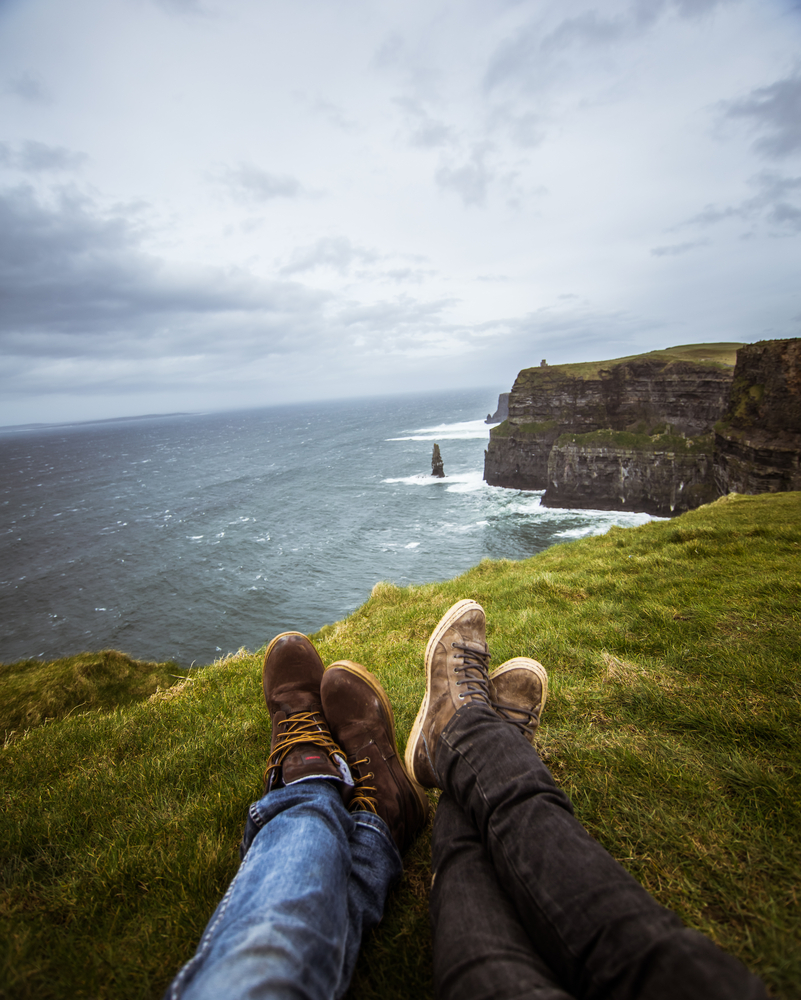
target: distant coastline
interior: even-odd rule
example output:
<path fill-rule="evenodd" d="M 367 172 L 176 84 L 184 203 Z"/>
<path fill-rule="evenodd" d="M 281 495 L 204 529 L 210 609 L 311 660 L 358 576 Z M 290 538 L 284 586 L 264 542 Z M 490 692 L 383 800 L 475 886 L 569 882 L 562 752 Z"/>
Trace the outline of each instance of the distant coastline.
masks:
<path fill-rule="evenodd" d="M 184 416 L 191 416 L 198 415 L 193 411 L 180 411 L 168 413 L 156 413 L 140 415 L 105 418 L 77 421 L 29 423 L 25 424 L 0 426 L 0 433 L 10 433 L 30 430 L 53 429 L 61 427 L 84 426 L 99 424 L 105 424 Z"/>

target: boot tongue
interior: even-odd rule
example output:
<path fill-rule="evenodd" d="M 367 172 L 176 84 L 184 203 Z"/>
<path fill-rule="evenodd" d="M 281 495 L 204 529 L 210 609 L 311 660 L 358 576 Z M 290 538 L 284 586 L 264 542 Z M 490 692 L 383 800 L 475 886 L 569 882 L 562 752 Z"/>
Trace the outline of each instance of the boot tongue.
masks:
<path fill-rule="evenodd" d="M 286 755 L 282 763 L 282 776 L 285 786 L 300 779 L 315 776 L 326 776 L 341 779 L 342 774 L 325 750 L 311 742 L 297 745 Z"/>

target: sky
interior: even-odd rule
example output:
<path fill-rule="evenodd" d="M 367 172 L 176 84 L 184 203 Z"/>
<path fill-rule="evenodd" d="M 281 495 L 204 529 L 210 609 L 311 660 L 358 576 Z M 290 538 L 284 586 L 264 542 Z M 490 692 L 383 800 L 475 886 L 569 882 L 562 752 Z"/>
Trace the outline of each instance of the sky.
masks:
<path fill-rule="evenodd" d="M 0 0 L 0 425 L 271 405 L 295 401 L 481 386 L 507 391 L 524 366 L 613 358 L 681 344 L 801 336 L 801 2 L 794 0 L 163 0 Z"/>

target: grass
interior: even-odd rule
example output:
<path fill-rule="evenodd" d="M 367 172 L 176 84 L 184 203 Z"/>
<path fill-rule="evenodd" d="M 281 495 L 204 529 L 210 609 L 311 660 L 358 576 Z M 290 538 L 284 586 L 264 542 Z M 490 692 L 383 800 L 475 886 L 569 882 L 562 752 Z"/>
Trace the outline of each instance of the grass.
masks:
<path fill-rule="evenodd" d="M 625 362 L 645 360 L 661 362 L 689 361 L 698 364 L 704 364 L 714 368 L 730 369 L 735 367 L 737 350 L 744 345 L 739 342 L 715 343 L 684 345 L 610 360 L 556 365 L 551 369 L 576 378 L 591 379 L 599 378 L 601 370 L 609 370 Z M 542 367 L 536 367 L 525 371 L 542 372 Z"/>
<path fill-rule="evenodd" d="M 533 655 L 548 667 L 552 686 L 537 746 L 559 782 L 572 796 L 579 819 L 658 899 L 738 956 L 782 998 L 798 997 L 801 978 L 801 872 L 800 621 L 801 493 L 730 498 L 673 519 L 554 547 L 526 561 L 483 562 L 453 581 L 406 588 L 379 583 L 368 601 L 346 620 L 326 627 L 314 637 L 325 662 L 348 656 L 378 673 L 395 708 L 400 742 L 405 742 L 423 692 L 422 656 L 427 637 L 443 612 L 460 597 L 474 597 L 488 610 L 488 638 L 495 665 L 514 655 Z M 269 734 L 260 692 L 261 653 L 242 650 L 135 704 L 68 717 L 32 728 L 1 751 L 3 876 L 0 898 L 3 950 L 0 995 L 10 998 L 158 997 L 180 964 L 188 958 L 237 864 L 237 846 L 246 806 L 258 794 Z M 411 850 L 403 882 L 390 899 L 384 921 L 363 948 L 351 993 L 353 998 L 431 996 L 431 956 L 427 915 L 428 833 Z"/>
<path fill-rule="evenodd" d="M 611 447 L 619 450 L 624 449 L 640 452 L 662 452 L 682 455 L 697 454 L 711 454 L 714 446 L 714 435 L 701 435 L 691 438 L 667 432 L 652 434 L 604 429 L 580 434 L 568 432 L 560 435 L 555 442 L 557 446 L 573 443 L 583 447 Z"/>
<path fill-rule="evenodd" d="M 115 650 L 105 650 L 98 653 L 85 653 L 53 661 L 30 659 L 10 664 L 0 664 L 0 688 L 2 695 L 0 706 L 0 727 L 6 743 L 18 737 L 32 727 L 63 719 L 70 715 L 99 710 L 108 710 L 140 700 L 174 684 L 188 673 L 175 664 L 139 661 Z"/>

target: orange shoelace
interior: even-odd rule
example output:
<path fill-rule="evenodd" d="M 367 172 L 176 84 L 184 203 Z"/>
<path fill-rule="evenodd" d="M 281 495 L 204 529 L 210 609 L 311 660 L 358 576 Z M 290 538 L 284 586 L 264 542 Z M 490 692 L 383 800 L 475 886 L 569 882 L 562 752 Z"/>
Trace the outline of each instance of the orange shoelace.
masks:
<path fill-rule="evenodd" d="M 374 773 L 371 771 L 356 780 L 354 793 L 348 808 L 352 811 L 360 809 L 377 813 L 376 797 L 377 793 L 377 787 L 365 783 L 374 777 Z M 363 764 L 370 765 L 370 757 L 366 757 L 361 760 L 357 761 L 350 765 L 352 770 Z M 372 791 L 373 795 L 367 794 Z"/>
<path fill-rule="evenodd" d="M 334 742 L 322 716 L 315 712 L 299 712 L 289 717 L 279 724 L 280 731 L 275 746 L 272 751 L 264 775 L 265 783 L 271 772 L 280 766 L 286 756 L 294 746 L 311 743 L 327 752 L 328 756 L 332 758 L 336 755 L 344 756 L 338 745 Z"/>

